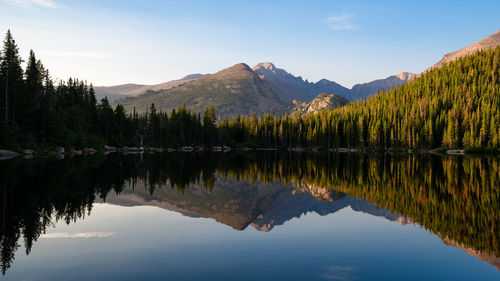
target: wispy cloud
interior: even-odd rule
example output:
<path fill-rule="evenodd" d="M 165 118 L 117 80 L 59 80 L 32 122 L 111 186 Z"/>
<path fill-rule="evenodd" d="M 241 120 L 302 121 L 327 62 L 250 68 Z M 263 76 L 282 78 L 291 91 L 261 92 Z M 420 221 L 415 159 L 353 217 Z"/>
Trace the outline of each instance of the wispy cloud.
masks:
<path fill-rule="evenodd" d="M 355 24 L 356 19 L 355 15 L 351 14 L 340 14 L 342 15 L 333 16 L 325 18 L 323 21 L 328 27 L 329 28 L 333 30 L 350 30 L 357 29 L 358 27 L 356 23 Z"/>
<path fill-rule="evenodd" d="M 46 238 L 50 239 L 57 238 L 108 238 L 114 235 L 116 233 L 112 232 L 89 232 L 73 233 L 61 232 L 58 232 L 54 233 L 50 233 L 41 235 L 41 238 Z"/>
<path fill-rule="evenodd" d="M 113 53 L 99 52 L 84 52 L 64 51 L 45 51 L 47 52 L 42 52 L 40 53 L 48 56 L 59 57 L 66 57 L 64 58 L 71 57 L 91 58 L 94 59 L 114 59 L 118 57 L 114 54 Z"/>
<path fill-rule="evenodd" d="M 39 7 L 55 9 L 56 8 L 60 8 L 64 7 L 51 0 L 5 0 L 8 2 L 14 5 L 20 6 L 23 7 Z"/>
<path fill-rule="evenodd" d="M 325 279 L 329 280 L 344 281 L 349 281 L 354 279 L 353 273 L 355 272 L 355 268 L 354 268 L 350 266 L 338 266 L 334 265 L 327 268 L 326 272 L 322 275 Z"/>

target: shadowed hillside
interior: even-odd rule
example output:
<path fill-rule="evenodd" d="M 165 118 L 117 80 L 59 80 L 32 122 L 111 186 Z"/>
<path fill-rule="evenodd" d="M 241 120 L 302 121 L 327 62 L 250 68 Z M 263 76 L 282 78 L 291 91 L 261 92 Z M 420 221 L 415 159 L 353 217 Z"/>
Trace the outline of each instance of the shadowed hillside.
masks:
<path fill-rule="evenodd" d="M 300 76 L 296 77 L 289 73 L 284 69 L 276 68 L 274 64 L 270 62 L 265 62 L 258 64 L 252 68 L 254 72 L 258 74 L 261 78 L 269 83 L 275 92 L 284 103 L 291 103 L 294 99 L 308 101 L 314 98 L 319 94 L 324 92 L 333 93 L 348 98 L 350 90 L 334 82 L 324 79 L 321 80 L 316 83 L 309 82 L 301 77 Z"/>
<path fill-rule="evenodd" d="M 405 72 L 398 73 L 400 74 L 390 76 L 384 79 L 378 79 L 367 83 L 357 84 L 352 87 L 350 96 L 352 100 L 359 100 L 364 99 L 372 95 L 376 95 L 380 91 L 385 91 L 390 89 L 394 87 L 398 87 L 403 85 L 412 80 L 416 77 L 416 74 Z"/>

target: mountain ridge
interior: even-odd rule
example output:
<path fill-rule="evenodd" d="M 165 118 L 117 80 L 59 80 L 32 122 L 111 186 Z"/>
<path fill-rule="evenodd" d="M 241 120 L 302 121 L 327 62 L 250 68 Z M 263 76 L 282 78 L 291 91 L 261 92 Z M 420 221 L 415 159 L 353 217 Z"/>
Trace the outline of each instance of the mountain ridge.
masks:
<path fill-rule="evenodd" d="M 479 41 L 461 49 L 456 51 L 445 54 L 440 61 L 435 64 L 427 69 L 422 73 L 424 73 L 432 69 L 440 67 L 463 56 L 469 55 L 475 52 L 480 50 L 484 50 L 498 46 L 500 46 L 500 30 L 493 34 Z"/>
<path fill-rule="evenodd" d="M 141 95 L 151 91 L 166 90 L 183 84 L 193 80 L 198 79 L 208 74 L 201 74 L 197 73 L 187 75 L 180 79 L 174 80 L 169 81 L 157 84 L 149 85 L 129 83 L 125 84 L 110 86 L 98 86 L 94 88 L 96 94 L 96 98 L 100 99 L 106 96 L 110 101 L 114 101 L 122 98 Z"/>
<path fill-rule="evenodd" d="M 213 106 L 218 116 L 225 117 L 235 117 L 238 115 L 248 115 L 253 112 L 257 114 L 264 113 L 281 113 L 287 108 L 279 99 L 268 84 L 264 81 L 247 65 L 243 63 L 239 63 L 213 74 L 206 75 L 200 78 L 192 80 L 170 89 L 157 91 L 131 98 L 128 98 L 118 101 L 129 111 L 135 107 L 138 112 L 146 112 L 153 102 L 158 110 L 169 111 L 183 105 L 197 113 L 202 113 L 209 105 Z"/>
<path fill-rule="evenodd" d="M 354 85 L 351 89 L 351 96 L 352 100 L 356 100 L 363 99 L 371 95 L 377 94 L 377 92 L 391 89 L 393 87 L 397 87 L 401 86 L 414 79 L 417 75 L 413 73 L 405 72 L 401 72 L 401 73 L 387 77 L 388 78 L 374 80 L 369 82 Z"/>
<path fill-rule="evenodd" d="M 256 65 L 251 69 L 258 74 L 260 78 L 267 81 L 275 92 L 283 102 L 290 103 L 294 100 L 306 100 L 308 101 L 314 99 L 319 93 L 326 92 L 333 93 L 347 98 L 350 90 L 337 83 L 326 79 L 322 79 L 315 83 L 305 80 L 300 76 L 295 76 L 283 69 L 277 68 L 272 62 L 264 62 Z"/>
<path fill-rule="evenodd" d="M 337 83 L 324 78 L 312 83 L 299 76 L 295 76 L 283 69 L 277 67 L 271 62 L 262 62 L 251 68 L 247 65 L 242 63 L 226 68 L 214 74 L 195 74 L 186 76 L 178 80 L 174 80 L 164 83 L 148 86 L 132 84 L 119 85 L 115 87 L 133 88 L 134 97 L 126 96 L 121 99 L 115 99 L 115 103 L 123 104 L 127 110 L 131 110 L 135 105 L 137 112 L 145 112 L 149 106 L 140 101 L 150 99 L 160 109 L 170 110 L 183 104 L 171 97 L 163 96 L 168 100 L 150 98 L 168 93 L 171 89 L 184 86 L 190 82 L 212 76 L 210 75 L 225 76 L 229 80 L 231 71 L 240 71 L 253 72 L 263 82 L 257 82 L 265 89 L 266 95 L 271 96 L 270 91 L 274 92 L 278 99 L 271 98 L 274 111 L 266 112 L 259 107 L 259 102 L 247 99 L 239 108 L 231 111 L 227 105 L 218 114 L 222 116 L 250 115 L 252 113 L 275 113 L 282 114 L 288 111 L 287 107 L 293 109 L 302 103 L 296 101 L 311 102 L 322 93 L 330 93 L 350 101 L 362 99 L 378 92 L 402 85 L 413 79 L 417 75 L 407 72 L 402 72 L 384 79 L 375 80 L 367 83 L 354 85 L 351 90 Z M 191 101 L 178 97 L 185 103 L 188 108 L 198 112 L 202 111 L 200 106 L 193 106 Z M 204 99 L 200 94 L 195 102 L 198 105 L 200 100 L 210 100 L 211 98 Z M 207 92 L 212 92 L 213 88 L 203 90 Z"/>

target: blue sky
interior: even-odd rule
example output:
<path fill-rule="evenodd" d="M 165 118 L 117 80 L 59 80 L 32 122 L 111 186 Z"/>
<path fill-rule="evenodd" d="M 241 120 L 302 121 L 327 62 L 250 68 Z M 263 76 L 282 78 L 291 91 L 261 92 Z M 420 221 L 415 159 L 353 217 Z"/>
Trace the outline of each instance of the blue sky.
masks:
<path fill-rule="evenodd" d="M 348 87 L 406 71 L 418 73 L 438 61 L 445 53 L 462 48 L 494 33 L 500 29 L 500 1 L 292 1 L 196 1 L 192 0 L 166 1 L 142 1 L 0 0 L 0 32 L 12 31 L 25 59 L 32 48 L 55 78 L 79 77 L 98 85 L 110 85 L 128 83 L 152 84 L 180 78 L 191 73 L 212 73 L 243 61 L 251 66 L 260 62 L 271 61 L 277 66 L 311 81 L 327 78 Z"/>

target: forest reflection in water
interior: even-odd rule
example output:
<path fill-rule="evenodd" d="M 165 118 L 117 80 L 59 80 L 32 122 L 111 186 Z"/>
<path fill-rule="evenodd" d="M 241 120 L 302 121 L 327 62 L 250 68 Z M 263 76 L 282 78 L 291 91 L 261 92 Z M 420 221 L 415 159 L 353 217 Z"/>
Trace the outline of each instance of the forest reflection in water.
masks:
<path fill-rule="evenodd" d="M 203 154 L 185 153 L 130 155 L 96 155 L 58 160 L 54 159 L 0 161 L 1 262 L 3 274 L 14 262 L 14 255 L 22 242 L 28 255 L 38 238 L 55 222 L 62 221 L 70 224 L 91 215 L 94 202 L 105 202 L 121 205 L 153 205 L 191 216 L 209 217 L 238 230 L 251 226 L 261 231 L 268 231 L 292 218 L 311 211 L 322 215 L 336 212 L 346 206 L 402 223 L 417 223 L 440 237 L 445 243 L 461 248 L 498 268 L 500 252 L 499 240 L 500 206 L 500 160 L 496 158 L 423 156 L 374 156 L 359 154 L 343 154 L 258 152 L 254 153 Z"/>

